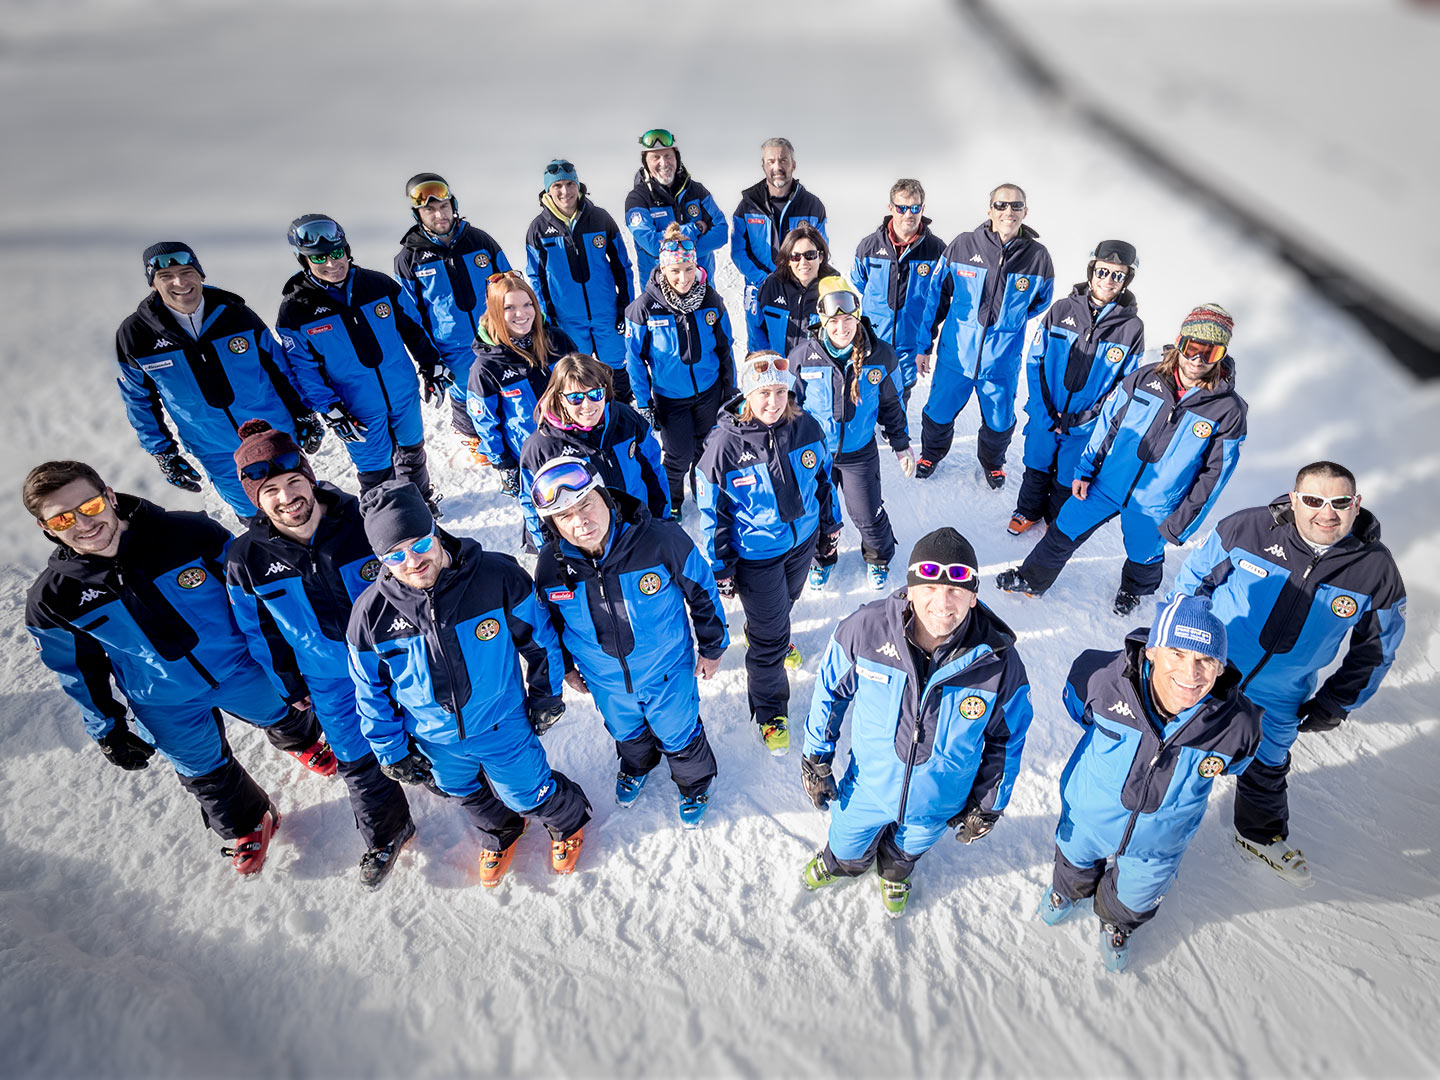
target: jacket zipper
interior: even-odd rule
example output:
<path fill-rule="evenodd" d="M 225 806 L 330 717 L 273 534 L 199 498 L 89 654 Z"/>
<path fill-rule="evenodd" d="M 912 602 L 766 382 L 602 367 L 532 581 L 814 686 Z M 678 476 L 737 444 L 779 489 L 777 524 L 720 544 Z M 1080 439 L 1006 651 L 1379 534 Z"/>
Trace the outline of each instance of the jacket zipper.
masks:
<path fill-rule="evenodd" d="M 433 592 L 427 590 L 427 604 L 431 627 L 435 632 L 436 648 L 445 670 L 452 710 L 454 714 L 459 738 L 463 741 L 466 737 L 462 711 L 455 695 L 455 682 L 453 670 L 440 633 Z"/>
<path fill-rule="evenodd" d="M 591 565 L 596 569 L 596 583 L 612 625 L 612 631 L 615 635 L 617 642 L 617 660 L 624 676 L 626 692 L 633 693 L 633 687 L 630 672 L 624 656 L 618 654 L 618 643 L 620 639 L 620 624 L 613 603 L 605 587 L 603 574 L 597 564 L 591 559 Z"/>
<path fill-rule="evenodd" d="M 1305 595 L 1303 587 L 1311 573 L 1323 556 L 1315 553 L 1301 576 L 1300 585 L 1286 610 L 1283 622 L 1288 622 L 1300 598 Z M 1239 688 L 1242 693 L 1253 678 L 1265 665 L 1275 652 L 1274 647 L 1270 647 L 1263 655 L 1261 659 L 1241 683 Z"/>

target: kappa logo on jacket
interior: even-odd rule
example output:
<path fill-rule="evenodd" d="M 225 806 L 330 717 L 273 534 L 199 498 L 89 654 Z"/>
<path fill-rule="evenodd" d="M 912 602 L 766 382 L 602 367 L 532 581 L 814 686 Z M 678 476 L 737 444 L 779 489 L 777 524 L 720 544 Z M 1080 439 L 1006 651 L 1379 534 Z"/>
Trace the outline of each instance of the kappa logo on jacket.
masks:
<path fill-rule="evenodd" d="M 875 650 L 877 654 L 884 655 L 896 660 L 900 659 L 899 653 L 895 645 L 891 641 L 887 641 Z"/>
<path fill-rule="evenodd" d="M 783 296 L 780 296 L 775 298 L 774 302 L 776 306 L 788 306 L 788 302 L 786 300 Z"/>
<path fill-rule="evenodd" d="M 1145 384 L 1147 388 L 1163 392 L 1164 386 L 1162 382 L 1158 379 L 1153 379 Z"/>
<path fill-rule="evenodd" d="M 395 632 L 407 630 L 413 630 L 414 626 L 402 616 L 397 616 L 388 628 L 390 632 Z"/>
<path fill-rule="evenodd" d="M 522 372 L 512 369 L 507 368 L 501 372 L 498 378 L 502 381 L 521 377 Z"/>
<path fill-rule="evenodd" d="M 971 257 L 970 262 L 983 265 L 985 260 L 983 258 L 978 252 Z"/>
<path fill-rule="evenodd" d="M 558 235 L 558 230 L 551 226 L 547 225 L 544 231 L 544 235 Z"/>
<path fill-rule="evenodd" d="M 290 568 L 284 562 L 275 561 L 268 565 L 266 572 L 266 576 L 272 576 L 278 573 L 283 573 Z"/>
<path fill-rule="evenodd" d="M 333 309 L 323 305 L 315 308 L 313 313 L 316 315 L 322 315 L 331 313 Z"/>
<path fill-rule="evenodd" d="M 1288 561 L 1285 551 L 1278 543 L 1264 549 L 1265 552 L 1285 561 Z"/>
<path fill-rule="evenodd" d="M 154 342 L 154 347 L 159 348 L 171 348 L 176 347 L 174 343 L 162 336 Z"/>
<path fill-rule="evenodd" d="M 1067 315 L 1063 321 L 1062 319 L 1062 325 L 1066 325 L 1072 327 L 1079 327 L 1075 320 L 1071 316 Z"/>
<path fill-rule="evenodd" d="M 1136 717 L 1129 705 L 1122 700 L 1108 707 L 1108 711 L 1116 715 L 1123 716 L 1132 719 Z"/>
<path fill-rule="evenodd" d="M 737 463 L 745 463 L 743 462 L 758 460 L 757 455 L 748 449 L 746 449 L 737 457 Z"/>
<path fill-rule="evenodd" d="M 81 592 L 79 599 L 79 604 L 83 605 L 95 599 L 104 595 L 104 591 L 92 588 L 87 588 Z"/>

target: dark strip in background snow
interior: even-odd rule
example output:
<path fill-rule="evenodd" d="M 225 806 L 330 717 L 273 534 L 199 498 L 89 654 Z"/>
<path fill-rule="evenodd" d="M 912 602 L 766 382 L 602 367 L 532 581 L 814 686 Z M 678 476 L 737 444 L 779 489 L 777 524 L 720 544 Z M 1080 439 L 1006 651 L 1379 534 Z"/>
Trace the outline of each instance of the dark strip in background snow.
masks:
<path fill-rule="evenodd" d="M 1248 233 L 1267 244 L 1275 256 L 1295 269 L 1331 304 L 1349 314 L 1417 378 L 1440 379 L 1440 328 L 1426 315 L 1401 304 L 1307 245 L 1301 238 L 1260 217 L 1210 183 L 1193 174 L 1150 141 L 1066 86 L 1012 26 L 994 12 L 987 0 L 958 0 L 959 4 L 1007 54 L 1013 65 L 1040 94 L 1062 101 L 1131 152 L 1134 157 L 1231 218 Z"/>

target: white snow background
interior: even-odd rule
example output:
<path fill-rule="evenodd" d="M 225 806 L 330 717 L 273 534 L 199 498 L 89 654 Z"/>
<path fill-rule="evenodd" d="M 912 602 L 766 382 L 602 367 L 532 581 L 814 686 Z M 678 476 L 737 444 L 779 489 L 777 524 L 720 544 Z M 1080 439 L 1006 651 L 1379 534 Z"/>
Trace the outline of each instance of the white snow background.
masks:
<path fill-rule="evenodd" d="M 0 4 L 0 298 L 0 394 L 9 513 L 0 522 L 0 1038 L 7 1076 L 166 1076 L 1433 1075 L 1440 1046 L 1440 829 L 1436 703 L 1440 390 L 1416 383 L 1272 257 L 1031 95 L 953 5 L 934 0 L 697 4 L 283 3 L 7 2 Z M 447 175 L 466 214 L 520 260 L 544 162 L 573 159 L 596 202 L 618 217 L 638 159 L 635 134 L 659 124 L 677 131 L 687 163 L 727 213 L 758 173 L 758 141 L 782 133 L 796 142 L 800 178 L 826 201 L 839 266 L 878 222 L 896 176 L 921 177 L 937 232 L 947 239 L 981 221 L 986 191 L 1002 179 L 1024 184 L 1063 295 L 1100 237 L 1132 239 L 1143 258 L 1135 289 L 1156 347 L 1196 302 L 1219 300 L 1235 313 L 1239 387 L 1252 409 L 1242 463 L 1211 520 L 1287 491 L 1297 465 L 1325 456 L 1351 465 L 1412 595 L 1409 633 L 1381 692 L 1337 734 L 1302 737 L 1295 750 L 1292 834 L 1311 860 L 1318 884 L 1302 894 L 1232 849 L 1227 779 L 1159 916 L 1134 938 L 1130 974 L 1102 971 L 1091 917 L 1048 930 L 1031 917 L 1049 875 L 1059 773 L 1079 733 L 1059 705 L 1062 677 L 1081 648 L 1116 646 L 1133 623 L 1108 614 L 1123 554 L 1115 525 L 1090 541 L 1043 601 L 998 594 L 991 579 L 1034 543 L 1003 532 L 1019 477 L 1019 438 L 1004 494 L 984 490 L 973 470 L 974 406 L 962 416 L 955 451 L 929 482 L 906 482 L 887 453 L 883 478 L 902 553 L 928 528 L 954 523 L 976 543 L 986 579 L 980 596 L 1019 631 L 1037 712 L 1009 811 L 991 836 L 967 849 L 945 838 L 920 863 L 906 917 L 886 920 L 869 879 L 807 896 L 798 873 L 827 830 L 800 790 L 798 753 L 772 760 L 744 714 L 744 666 L 736 645 L 701 700 L 721 769 L 704 829 L 683 834 L 663 767 L 632 810 L 613 805 L 614 750 L 588 700 L 577 699 L 545 742 L 552 762 L 582 782 L 596 807 L 578 874 L 552 877 L 542 835 L 529 834 L 499 891 L 476 884 L 477 842 L 455 803 L 413 793 L 419 835 L 379 894 L 357 887 L 360 843 L 341 784 L 308 774 L 241 722 L 229 725 L 236 750 L 286 815 L 260 879 L 239 881 L 167 767 L 125 774 L 106 764 L 22 630 L 23 595 L 49 551 L 17 498 L 25 470 L 50 456 L 91 460 L 118 489 L 231 520 L 220 501 L 167 488 L 128 426 L 114 385 L 113 330 L 144 293 L 139 251 L 161 237 L 192 242 L 213 284 L 240 293 L 268 321 L 293 265 L 283 230 L 300 212 L 329 212 L 348 228 L 359 264 L 386 271 L 410 218 L 401 188 L 420 169 Z M 1126 41 L 1131 2 L 1061 7 L 1031 32 L 1068 35 L 1086 13 L 1115 22 L 1115 36 L 1066 59 L 1090 67 L 1132 44 L 1152 86 L 1178 64 L 1201 89 L 1212 51 L 1255 31 L 1286 55 L 1310 50 L 1360 87 L 1311 118 L 1363 173 L 1377 114 L 1391 132 L 1402 109 L 1422 165 L 1435 165 L 1434 13 L 1400 4 L 1168 4 L 1180 30 Z M 433 462 L 450 529 L 510 551 L 519 513 L 456 455 L 440 413 L 427 414 Z M 828 590 L 797 603 L 793 719 L 803 717 L 819 655 L 835 622 L 868 599 L 852 529 Z M 1433 191 L 1407 170 L 1411 193 L 1389 205 L 1392 165 L 1374 159 L 1374 180 L 1338 225 L 1379 244 L 1405 244 L 1404 219 L 1435 221 Z M 1263 58 L 1226 72 L 1224 97 L 1266 143 L 1303 142 L 1307 129 L 1261 107 L 1275 89 Z M 1256 156 L 1276 184 L 1323 206 L 1311 153 L 1293 170 L 1278 151 Z M 332 436 L 317 457 L 320 473 L 352 486 L 353 471 Z M 723 259 L 718 285 L 740 323 L 738 277 Z M 1374 33 L 1335 41 L 1362 9 Z M 1400 92 L 1370 102 L 1367 72 Z M 1161 116 L 1174 100 L 1145 90 Z M 1167 584 L 1185 555 L 1170 549 Z"/>

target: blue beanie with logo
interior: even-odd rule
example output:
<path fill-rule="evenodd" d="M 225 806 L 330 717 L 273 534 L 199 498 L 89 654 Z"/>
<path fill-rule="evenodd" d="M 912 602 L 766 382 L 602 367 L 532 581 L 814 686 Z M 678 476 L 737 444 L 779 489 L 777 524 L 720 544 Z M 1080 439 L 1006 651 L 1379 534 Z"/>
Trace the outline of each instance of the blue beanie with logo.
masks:
<path fill-rule="evenodd" d="M 1168 601 L 1162 601 L 1157 605 L 1156 616 L 1147 641 L 1147 646 L 1189 650 L 1216 659 L 1223 664 L 1226 660 L 1227 642 L 1225 625 L 1213 614 L 1210 599 L 1186 595 L 1179 595 Z"/>

